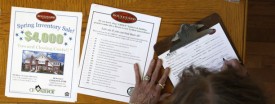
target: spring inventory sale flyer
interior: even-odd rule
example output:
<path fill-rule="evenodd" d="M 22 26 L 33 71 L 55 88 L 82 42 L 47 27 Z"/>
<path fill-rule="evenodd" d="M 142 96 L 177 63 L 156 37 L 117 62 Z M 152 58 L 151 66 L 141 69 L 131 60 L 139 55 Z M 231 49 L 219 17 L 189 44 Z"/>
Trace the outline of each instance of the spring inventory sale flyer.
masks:
<path fill-rule="evenodd" d="M 74 74 L 77 70 L 79 58 L 79 51 L 81 30 L 82 14 L 78 12 L 69 12 L 49 10 L 35 9 L 16 7 L 12 7 L 10 29 L 8 58 L 6 80 L 6 84 L 5 95 L 9 97 L 14 97 L 36 99 L 53 100 L 60 101 L 75 102 L 77 94 L 76 90 L 75 79 L 76 76 Z"/>

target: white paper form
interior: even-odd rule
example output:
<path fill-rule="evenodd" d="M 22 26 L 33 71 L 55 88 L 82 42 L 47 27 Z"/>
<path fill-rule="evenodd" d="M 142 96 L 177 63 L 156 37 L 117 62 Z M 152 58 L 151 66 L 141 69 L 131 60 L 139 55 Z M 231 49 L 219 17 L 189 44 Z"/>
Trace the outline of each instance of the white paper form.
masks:
<path fill-rule="evenodd" d="M 209 71 L 219 71 L 223 64 L 223 58 L 227 60 L 234 59 L 238 59 L 238 58 L 235 52 L 222 28 L 220 24 L 219 23 L 210 28 L 217 30 L 214 34 L 210 35 L 206 35 L 192 42 L 187 45 L 176 50 L 170 53 L 169 50 L 162 54 L 158 56 L 159 58 L 163 60 L 163 65 L 165 68 L 167 67 L 171 68 L 171 73 L 170 71 L 169 78 L 170 78 L 173 85 L 176 86 L 179 81 L 182 71 L 186 68 L 190 67 L 191 65 L 195 67 L 203 67 L 212 69 L 214 69 Z"/>
<path fill-rule="evenodd" d="M 80 67 L 81 73 L 79 73 L 80 77 L 78 85 L 80 93 L 95 96 L 116 100 L 124 102 L 129 102 L 129 89 L 135 85 L 135 75 L 133 67 L 134 63 L 138 63 L 140 68 L 141 76 L 148 69 L 149 65 L 154 53 L 153 46 L 156 42 L 158 34 L 160 23 L 160 18 L 151 16 L 128 11 L 104 6 L 95 4 L 92 4 L 83 48 L 82 55 L 80 63 Z"/>
<path fill-rule="evenodd" d="M 80 37 L 82 18 L 82 14 L 78 12 L 68 12 L 49 10 L 25 8 L 16 7 L 12 7 L 11 18 L 9 41 L 8 61 L 6 79 L 5 95 L 9 97 L 14 97 L 36 99 L 53 100 L 60 101 L 75 102 L 77 95 L 77 85 L 75 84 L 76 78 L 74 73 L 77 71 L 79 59 Z"/>

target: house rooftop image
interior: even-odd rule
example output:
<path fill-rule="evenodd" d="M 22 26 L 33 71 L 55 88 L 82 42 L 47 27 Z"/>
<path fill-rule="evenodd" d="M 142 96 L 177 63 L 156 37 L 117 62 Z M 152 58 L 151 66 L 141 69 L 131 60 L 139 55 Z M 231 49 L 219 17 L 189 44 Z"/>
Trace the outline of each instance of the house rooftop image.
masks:
<path fill-rule="evenodd" d="M 29 55 L 27 54 L 25 59 L 23 59 L 22 64 L 22 71 L 27 72 L 41 73 L 54 74 L 58 74 L 63 75 L 63 73 L 64 63 L 55 59 L 51 57 L 47 56 L 47 54 L 49 54 L 53 55 L 55 53 L 49 53 L 43 54 L 40 52 L 35 52 L 36 54 L 40 54 L 38 55 Z M 25 52 L 28 53 L 32 53 L 30 52 Z M 60 55 L 56 55 L 54 56 L 58 56 Z"/>

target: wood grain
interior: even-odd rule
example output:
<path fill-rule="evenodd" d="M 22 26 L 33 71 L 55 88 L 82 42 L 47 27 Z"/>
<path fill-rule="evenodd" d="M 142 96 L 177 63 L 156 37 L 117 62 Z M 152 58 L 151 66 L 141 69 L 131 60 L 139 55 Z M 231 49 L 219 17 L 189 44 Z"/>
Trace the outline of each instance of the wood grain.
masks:
<path fill-rule="evenodd" d="M 6 67 L 8 51 L 8 40 L 10 24 L 10 18 L 11 6 L 47 9 L 67 11 L 75 11 L 83 13 L 82 36 L 81 41 L 81 48 L 83 44 L 83 40 L 86 29 L 89 13 L 91 3 L 96 3 L 104 5 L 128 10 L 138 12 L 155 16 L 161 17 L 162 19 L 159 35 L 158 39 L 160 40 L 166 37 L 174 34 L 182 23 L 193 23 L 215 12 L 221 15 L 225 25 L 228 30 L 233 43 L 242 59 L 244 58 L 245 46 L 245 42 L 246 16 L 247 0 L 243 0 L 239 3 L 230 3 L 223 0 L 145 0 L 147 1 L 141 0 L 0 0 L 0 7 L 1 11 L 0 18 L 0 59 L 0 79 L 1 84 L 0 87 L 0 102 L 23 103 L 29 103 L 33 102 L 40 103 L 62 103 L 60 102 L 47 101 L 28 99 L 8 98 L 4 96 L 5 83 L 6 73 Z M 124 103 L 86 95 L 78 94 L 78 99 L 77 103 L 110 104 L 108 103 L 117 104 L 124 104 Z M 165 90 L 171 92 L 173 88 L 171 85 L 171 82 L 168 82 L 169 86 Z"/>
<path fill-rule="evenodd" d="M 275 29 L 275 19 L 274 21 L 275 15 L 275 4 L 274 0 L 263 0 L 259 1 L 257 0 L 250 0 L 249 2 L 248 21 L 251 21 L 249 22 L 248 23 L 248 33 L 249 35 L 247 39 L 248 41 L 259 42 L 275 42 L 274 27 Z"/>
<path fill-rule="evenodd" d="M 274 75 L 275 71 L 275 37 L 274 32 L 275 22 L 274 17 L 275 19 L 275 4 L 274 0 L 250 0 L 248 4 L 248 8 L 247 31 L 247 45 L 246 50 L 247 48 L 246 54 L 247 52 L 246 62 L 245 64 L 249 71 L 251 76 L 260 84 L 257 85 L 261 86 L 264 92 L 267 102 L 267 104 L 274 104 L 275 102 L 275 79 Z"/>

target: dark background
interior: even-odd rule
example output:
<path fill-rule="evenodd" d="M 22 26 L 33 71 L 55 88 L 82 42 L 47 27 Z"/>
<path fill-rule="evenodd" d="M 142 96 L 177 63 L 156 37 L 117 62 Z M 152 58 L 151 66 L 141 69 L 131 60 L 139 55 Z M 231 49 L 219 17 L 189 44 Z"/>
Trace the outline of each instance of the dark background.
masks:
<path fill-rule="evenodd" d="M 249 0 L 248 2 L 247 27 L 246 58 L 246 66 L 250 72 L 251 76 L 257 80 L 265 92 L 266 97 L 268 102 L 268 104 L 275 104 L 275 0 Z"/>

